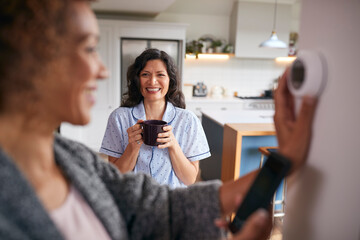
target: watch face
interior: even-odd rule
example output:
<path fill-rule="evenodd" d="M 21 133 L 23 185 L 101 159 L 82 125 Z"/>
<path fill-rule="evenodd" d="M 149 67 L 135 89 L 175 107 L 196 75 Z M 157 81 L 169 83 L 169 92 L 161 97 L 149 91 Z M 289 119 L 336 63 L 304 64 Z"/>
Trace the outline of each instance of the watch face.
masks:
<path fill-rule="evenodd" d="M 295 62 L 293 64 L 291 74 L 291 80 L 292 84 L 295 89 L 299 89 L 302 85 L 305 79 L 305 69 L 303 64 L 301 60 L 295 60 Z"/>

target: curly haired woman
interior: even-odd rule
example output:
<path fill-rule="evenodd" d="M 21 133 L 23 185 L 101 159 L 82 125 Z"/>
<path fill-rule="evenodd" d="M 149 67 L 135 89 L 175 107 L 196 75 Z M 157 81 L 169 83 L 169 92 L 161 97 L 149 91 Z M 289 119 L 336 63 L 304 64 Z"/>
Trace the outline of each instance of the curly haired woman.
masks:
<path fill-rule="evenodd" d="M 124 99 L 120 108 L 116 109 L 109 117 L 108 124 L 100 151 L 109 156 L 109 160 L 117 166 L 122 173 L 130 171 L 147 173 L 157 180 L 161 184 L 168 184 L 171 188 L 184 187 L 195 182 L 199 169 L 199 161 L 210 156 L 209 148 L 205 134 L 199 119 L 191 112 L 185 109 L 184 97 L 180 89 L 180 83 L 174 62 L 166 52 L 155 49 L 146 49 L 128 69 L 127 78 L 128 92 L 124 94 Z M 140 124 L 143 120 L 163 120 L 169 124 L 163 128 L 164 133 L 159 133 L 157 141 L 161 144 L 156 147 L 143 144 L 142 131 Z"/>

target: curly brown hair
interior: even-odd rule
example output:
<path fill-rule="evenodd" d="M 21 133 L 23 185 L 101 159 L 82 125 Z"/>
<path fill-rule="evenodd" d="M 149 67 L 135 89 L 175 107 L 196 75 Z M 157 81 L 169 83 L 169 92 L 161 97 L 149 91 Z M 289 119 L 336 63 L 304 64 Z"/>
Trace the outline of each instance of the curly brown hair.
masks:
<path fill-rule="evenodd" d="M 0 112 L 3 112 L 8 107 L 6 101 L 20 94 L 30 94 L 35 87 L 35 82 L 42 78 L 43 74 L 49 74 L 51 62 L 64 54 L 71 15 L 71 3 L 76 0 L 1 0 L 0 7 Z M 87 0 L 82 1 L 88 2 Z"/>
<path fill-rule="evenodd" d="M 123 94 L 123 99 L 121 105 L 123 107 L 131 107 L 135 106 L 140 103 L 144 99 L 140 91 L 140 73 L 146 65 L 149 60 L 153 60 L 158 59 L 165 63 L 170 80 L 169 84 L 169 88 L 164 100 L 171 102 L 174 106 L 185 109 L 185 105 L 184 96 L 181 90 L 180 82 L 176 66 L 172 58 L 165 52 L 154 48 L 150 48 L 141 53 L 135 60 L 133 64 L 129 66 L 127 73 L 127 83 L 128 91 Z"/>

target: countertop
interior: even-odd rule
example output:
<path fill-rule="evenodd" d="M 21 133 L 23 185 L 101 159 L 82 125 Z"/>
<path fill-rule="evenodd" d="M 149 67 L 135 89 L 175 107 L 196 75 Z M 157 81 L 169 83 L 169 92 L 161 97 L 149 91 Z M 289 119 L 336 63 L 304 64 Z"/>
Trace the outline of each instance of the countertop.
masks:
<path fill-rule="evenodd" d="M 210 102 L 208 103 L 215 102 L 230 102 L 241 103 L 242 100 L 238 98 L 234 97 L 220 97 L 216 98 L 212 97 L 192 97 L 188 98 L 185 98 L 185 102 L 188 103 L 193 103 Z"/>
<path fill-rule="evenodd" d="M 209 118 L 213 120 L 220 125 L 223 126 L 226 124 L 235 123 L 273 123 L 273 120 L 274 110 L 233 110 L 219 111 L 203 110 L 202 114 Z"/>

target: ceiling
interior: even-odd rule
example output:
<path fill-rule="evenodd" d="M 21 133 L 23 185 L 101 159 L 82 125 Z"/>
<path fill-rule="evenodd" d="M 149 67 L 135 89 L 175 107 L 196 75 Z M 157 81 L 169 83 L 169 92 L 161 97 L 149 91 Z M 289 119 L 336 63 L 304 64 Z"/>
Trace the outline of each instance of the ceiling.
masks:
<path fill-rule="evenodd" d="M 154 17 L 158 14 L 163 12 L 183 14 L 196 14 L 219 15 L 229 16 L 233 5 L 233 1 L 261 2 L 275 3 L 275 0 L 101 0 L 92 4 L 92 8 L 96 11 L 101 12 L 110 12 L 131 15 L 140 15 Z M 292 4 L 298 0 L 278 0 L 278 3 Z"/>

